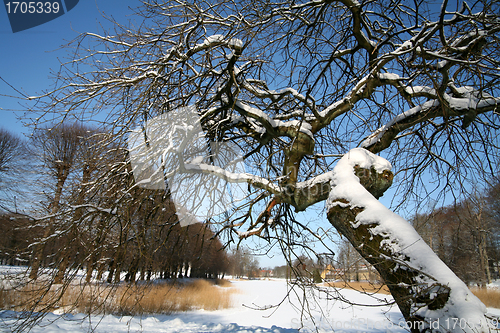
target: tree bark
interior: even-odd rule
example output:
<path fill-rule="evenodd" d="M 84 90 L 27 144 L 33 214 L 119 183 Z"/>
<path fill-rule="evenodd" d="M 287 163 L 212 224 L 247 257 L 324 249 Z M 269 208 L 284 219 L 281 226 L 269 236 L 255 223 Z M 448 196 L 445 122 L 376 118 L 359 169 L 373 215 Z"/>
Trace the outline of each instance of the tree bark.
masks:
<path fill-rule="evenodd" d="M 486 245 L 486 237 L 485 233 L 487 233 L 483 230 L 480 230 L 480 242 L 478 248 L 479 246 L 480 261 L 480 265 L 482 270 L 483 282 L 482 287 L 486 288 L 487 284 L 491 283 L 491 275 L 489 267 L 489 260 Z"/>
<path fill-rule="evenodd" d="M 412 332 L 436 331 L 443 332 L 482 332 L 489 331 L 484 306 L 434 253 L 426 244 L 409 223 L 387 209 L 376 200 L 392 185 L 393 174 L 387 169 L 381 171 L 380 164 L 381 158 L 361 149 L 356 149 L 347 154 L 338 164 L 334 171 L 330 196 L 327 203 L 327 217 L 330 222 L 379 273 L 390 290 Z M 461 319 L 464 325 L 452 325 Z"/>

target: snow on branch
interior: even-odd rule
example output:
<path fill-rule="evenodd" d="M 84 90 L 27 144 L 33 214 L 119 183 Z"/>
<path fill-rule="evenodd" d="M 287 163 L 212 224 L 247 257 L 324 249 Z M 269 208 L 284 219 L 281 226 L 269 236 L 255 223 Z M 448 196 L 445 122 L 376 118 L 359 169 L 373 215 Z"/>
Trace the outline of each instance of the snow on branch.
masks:
<path fill-rule="evenodd" d="M 206 164 L 194 164 L 186 163 L 183 168 L 180 169 L 179 172 L 184 173 L 195 173 L 213 175 L 230 183 L 247 183 L 257 188 L 260 188 L 268 191 L 273 194 L 278 195 L 282 195 L 282 188 L 279 186 L 264 178 L 254 175 L 247 173 L 234 173 L 226 170 L 220 167 Z"/>
<path fill-rule="evenodd" d="M 212 35 L 207 37 L 202 43 L 196 45 L 192 48 L 188 50 L 188 51 L 182 58 L 188 59 L 192 54 L 205 50 L 214 46 L 221 45 L 225 45 L 232 49 L 236 51 L 240 51 L 243 47 L 243 43 L 240 39 L 236 38 L 231 38 L 227 39 L 224 35 L 218 34 Z"/>
<path fill-rule="evenodd" d="M 314 140 L 314 136 L 312 132 L 312 127 L 307 121 L 292 120 L 284 122 L 278 119 L 271 118 L 271 117 L 262 111 L 254 107 L 252 107 L 240 101 L 236 101 L 235 104 L 236 110 L 241 114 L 258 122 L 257 128 L 264 129 L 272 133 L 276 133 L 278 135 L 285 135 L 292 138 L 296 136 L 298 132 L 307 135 L 312 140 Z"/>
<path fill-rule="evenodd" d="M 391 120 L 389 122 L 378 129 L 372 134 L 365 139 L 360 145 L 360 147 L 365 148 L 372 146 L 381 140 L 382 136 L 392 127 L 396 124 L 415 115 L 429 110 L 434 107 L 439 105 L 439 101 L 435 100 L 431 100 L 426 102 L 421 105 L 417 106 L 402 113 L 398 115 Z"/>
<path fill-rule="evenodd" d="M 443 93 L 441 97 L 442 102 L 438 99 L 431 99 L 400 114 L 378 129 L 361 142 L 360 147 L 365 148 L 371 147 L 380 142 L 389 130 L 393 130 L 392 137 L 414 123 L 418 123 L 430 118 L 442 115 L 442 112 L 429 112 L 439 106 L 446 108 L 449 116 L 456 116 L 467 115 L 471 113 L 475 116 L 480 113 L 498 110 L 500 103 L 500 97 L 494 97 L 487 93 L 479 91 L 471 87 L 462 87 L 458 88 L 450 84 L 451 93 Z M 435 96 L 436 91 L 429 87 L 416 86 L 418 87 L 406 87 L 405 90 L 410 96 L 415 97 L 421 96 L 430 97 Z"/>

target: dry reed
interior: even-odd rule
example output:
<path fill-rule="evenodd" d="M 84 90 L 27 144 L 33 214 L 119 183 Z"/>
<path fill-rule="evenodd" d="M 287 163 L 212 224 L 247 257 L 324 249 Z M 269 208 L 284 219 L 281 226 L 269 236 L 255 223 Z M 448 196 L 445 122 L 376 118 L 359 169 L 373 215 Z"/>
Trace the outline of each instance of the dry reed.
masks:
<path fill-rule="evenodd" d="M 470 290 L 488 307 L 499 308 L 500 308 L 500 290 L 492 288 L 474 288 Z"/>
<path fill-rule="evenodd" d="M 127 315 L 154 314 L 160 313 L 165 314 L 195 309 L 214 310 L 231 307 L 231 294 L 234 289 L 226 288 L 220 286 L 230 286 L 230 282 L 222 280 L 215 283 L 204 280 L 195 280 L 187 283 L 124 284 L 116 286 L 112 285 L 98 284 L 81 286 L 74 284 L 64 286 L 56 285 L 49 288 L 39 285 L 31 284 L 15 290 L 0 290 L 0 308 L 18 311 L 31 311 L 50 312 L 57 311 L 67 313 L 106 314 Z"/>
<path fill-rule="evenodd" d="M 380 284 L 373 283 L 367 282 L 355 282 L 337 281 L 335 282 L 329 282 L 325 283 L 326 286 L 338 288 L 343 289 L 350 289 L 371 294 L 376 293 L 386 294 L 390 294 L 388 287 L 384 285 Z"/>

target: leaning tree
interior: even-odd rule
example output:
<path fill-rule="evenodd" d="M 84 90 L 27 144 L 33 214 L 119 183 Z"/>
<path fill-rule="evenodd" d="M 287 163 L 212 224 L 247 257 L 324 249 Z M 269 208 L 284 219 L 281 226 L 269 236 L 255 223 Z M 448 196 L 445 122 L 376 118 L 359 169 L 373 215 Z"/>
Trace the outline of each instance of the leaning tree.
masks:
<path fill-rule="evenodd" d="M 327 220 L 378 270 L 407 321 L 414 323 L 412 331 L 434 330 L 430 325 L 440 319 L 440 331 L 488 331 L 484 306 L 430 249 L 407 222 L 377 201 L 394 181 L 397 191 L 396 206 L 433 191 L 451 192 L 498 170 L 498 123 L 500 72 L 500 4 L 492 0 L 435 4 L 430 1 L 382 0 L 245 1 L 217 1 L 149 0 L 135 12 L 141 20 L 128 25 L 116 25 L 114 32 L 86 33 L 73 42 L 72 56 L 57 74 L 57 87 L 37 98 L 38 123 L 54 117 L 104 121 L 117 138 L 128 140 L 131 165 L 136 181 L 133 186 L 171 192 L 189 225 L 189 211 L 209 212 L 205 217 L 219 224 L 231 240 L 258 237 L 280 241 L 283 247 L 297 245 L 296 237 L 308 233 L 321 238 L 295 215 L 320 202 L 326 202 Z M 452 325 L 453 320 L 461 320 L 462 325 Z"/>

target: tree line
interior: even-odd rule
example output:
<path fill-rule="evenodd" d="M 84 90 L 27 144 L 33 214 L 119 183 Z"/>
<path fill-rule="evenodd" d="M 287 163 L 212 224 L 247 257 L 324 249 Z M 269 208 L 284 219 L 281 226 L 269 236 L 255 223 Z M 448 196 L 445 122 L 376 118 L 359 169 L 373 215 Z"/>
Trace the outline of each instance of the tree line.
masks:
<path fill-rule="evenodd" d="M 482 191 L 478 190 L 474 191 L 466 198 L 449 205 L 433 209 L 428 213 L 415 214 L 410 221 L 425 241 L 450 268 L 468 285 L 474 284 L 485 286 L 494 279 L 499 279 L 500 247 L 500 203 L 498 199 L 500 194 L 500 183 L 497 179 L 492 182 Z"/>
<path fill-rule="evenodd" d="M 54 273 L 54 283 L 60 283 L 77 269 L 85 269 L 87 283 L 93 278 L 110 282 L 148 280 L 153 276 L 164 278 L 196 277 L 211 278 L 223 277 L 234 261 L 238 267 L 239 254 L 229 255 L 214 231 L 205 223 L 197 223 L 181 228 L 175 206 L 167 191 L 155 191 L 135 186 L 124 143 L 110 140 L 111 134 L 103 130 L 76 123 L 64 124 L 36 129 L 30 139 L 25 142 L 15 135 L 5 130 L 0 130 L 0 169 L 2 188 L 2 212 L 0 216 L 0 259 L 3 265 L 30 265 L 29 276 L 34 281 L 42 274 L 42 268 L 51 268 Z M 30 205 L 22 200 L 31 201 L 30 209 L 19 209 Z"/>

